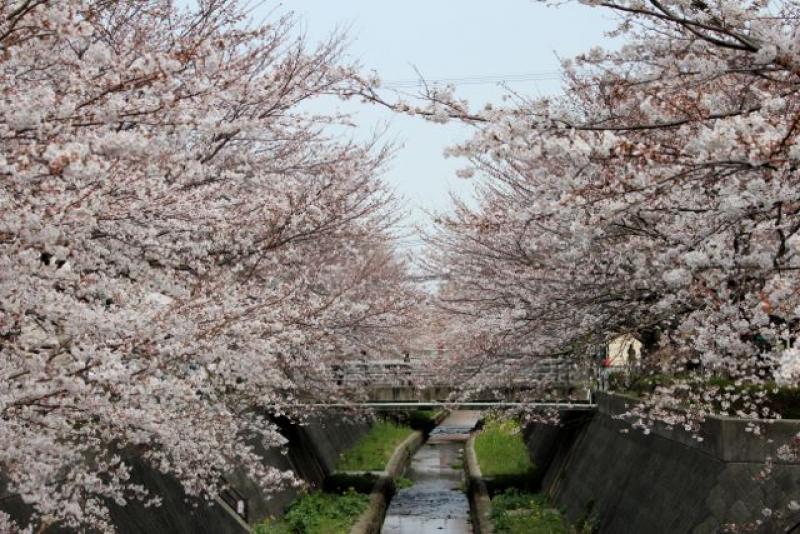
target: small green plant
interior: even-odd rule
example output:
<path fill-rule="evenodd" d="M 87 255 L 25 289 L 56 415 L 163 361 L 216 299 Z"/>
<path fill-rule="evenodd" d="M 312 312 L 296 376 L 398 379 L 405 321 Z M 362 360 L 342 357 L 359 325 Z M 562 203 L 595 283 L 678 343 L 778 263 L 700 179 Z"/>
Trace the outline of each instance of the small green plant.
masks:
<path fill-rule="evenodd" d="M 531 475 L 534 470 L 534 465 L 530 459 L 527 448 L 523 439 L 519 423 L 514 420 L 489 419 L 482 430 L 475 439 L 474 448 L 482 474 L 488 477 L 514 475 Z"/>
<path fill-rule="evenodd" d="M 412 429 L 406 426 L 386 421 L 377 421 L 369 432 L 351 449 L 343 453 L 337 466 L 339 471 L 382 471 L 395 449 L 400 443 L 413 433 Z"/>
<path fill-rule="evenodd" d="M 591 500 L 586 504 L 586 509 L 582 517 L 578 520 L 573 529 L 576 534 L 596 534 L 599 530 L 598 520 L 597 516 L 594 512 L 595 500 Z"/>
<path fill-rule="evenodd" d="M 492 498 L 491 516 L 496 534 L 571 534 L 576 531 L 570 527 L 559 511 L 551 507 L 542 495 L 521 492 L 511 489 Z"/>
<path fill-rule="evenodd" d="M 399 489 L 403 489 L 408 488 L 414 485 L 413 481 L 407 478 L 403 477 L 399 477 L 396 482 L 396 488 Z"/>
<path fill-rule="evenodd" d="M 293 503 L 284 517 L 278 520 L 270 520 L 254 526 L 252 534 L 348 534 L 360 515 L 366 510 L 370 496 L 349 491 L 342 495 L 318 492 L 306 494 Z"/>

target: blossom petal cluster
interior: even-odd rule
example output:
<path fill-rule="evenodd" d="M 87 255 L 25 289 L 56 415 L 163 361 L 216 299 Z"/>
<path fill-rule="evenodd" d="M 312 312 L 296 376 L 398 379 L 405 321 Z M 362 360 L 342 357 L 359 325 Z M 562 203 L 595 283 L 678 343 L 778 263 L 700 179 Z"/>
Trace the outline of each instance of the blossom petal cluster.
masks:
<path fill-rule="evenodd" d="M 329 126 L 348 119 L 305 112 L 302 103 L 318 95 L 343 95 L 360 80 L 357 66 L 345 64 L 340 36 L 314 47 L 294 39 L 289 17 L 259 27 L 248 24 L 247 5 L 233 0 L 202 1 L 189 8 L 168 0 L 14 0 L 0 4 L 0 441 L 0 469 L 8 491 L 33 507 L 32 525 L 112 530 L 107 503 L 157 502 L 157 497 L 131 479 L 130 455 L 178 478 L 187 494 L 214 498 L 231 468 L 242 468 L 267 491 L 277 487 L 290 476 L 262 464 L 252 445 L 281 446 L 284 440 L 268 417 L 282 414 L 282 405 L 339 395 L 332 369 L 347 354 L 384 346 L 419 298 L 406 281 L 406 264 L 392 250 L 393 199 L 379 178 L 390 151 L 376 142 L 359 144 L 329 135 Z M 0 513 L 0 528 L 11 530 L 12 520 Z"/>
<path fill-rule="evenodd" d="M 778 417 L 766 406 L 765 395 L 773 386 L 798 384 L 797 334 L 800 327 L 800 61 L 799 2 L 647 0 L 611 0 L 591 3 L 618 13 L 624 45 L 613 51 L 597 49 L 564 64 L 565 93 L 559 97 L 526 99 L 518 94 L 506 106 L 459 114 L 459 104 L 433 103 L 477 127 L 477 135 L 448 152 L 469 159 L 476 178 L 479 206 L 461 203 L 430 238 L 437 247 L 430 260 L 432 270 L 448 273 L 440 297 L 470 348 L 464 352 L 506 366 L 508 361 L 528 362 L 509 369 L 532 369 L 545 358 L 563 358 L 590 369 L 600 367 L 603 345 L 616 336 L 633 335 L 644 343 L 646 370 L 673 377 L 637 415 L 644 426 L 657 419 L 691 427 L 708 412 L 756 418 Z"/>

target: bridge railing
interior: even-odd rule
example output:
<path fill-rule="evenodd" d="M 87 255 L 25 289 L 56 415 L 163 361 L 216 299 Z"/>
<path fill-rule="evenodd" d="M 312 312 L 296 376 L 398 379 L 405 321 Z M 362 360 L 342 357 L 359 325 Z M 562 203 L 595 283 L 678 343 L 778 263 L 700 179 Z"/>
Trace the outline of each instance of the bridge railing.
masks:
<path fill-rule="evenodd" d="M 415 387 L 420 388 L 441 387 L 457 389 L 463 386 L 478 385 L 482 387 L 522 387 L 540 385 L 565 387 L 581 385 L 589 380 L 589 374 L 576 366 L 574 362 L 562 359 L 550 358 L 541 360 L 522 366 L 491 365 L 484 368 L 468 366 L 459 369 L 443 370 L 432 370 L 430 366 L 418 361 L 353 362 L 342 366 L 336 370 L 338 383 L 346 387 L 368 388 L 373 387 Z"/>

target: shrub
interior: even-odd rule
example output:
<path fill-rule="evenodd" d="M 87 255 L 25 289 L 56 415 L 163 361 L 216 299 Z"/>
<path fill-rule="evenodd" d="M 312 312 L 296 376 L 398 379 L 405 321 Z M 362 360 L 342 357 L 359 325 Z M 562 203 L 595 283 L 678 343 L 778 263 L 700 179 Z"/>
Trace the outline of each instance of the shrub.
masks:
<path fill-rule="evenodd" d="M 350 491 L 341 495 L 318 492 L 306 494 L 292 504 L 284 517 L 276 521 L 270 521 L 254 526 L 253 534 L 348 534 L 360 515 L 366 510 L 370 496 Z"/>

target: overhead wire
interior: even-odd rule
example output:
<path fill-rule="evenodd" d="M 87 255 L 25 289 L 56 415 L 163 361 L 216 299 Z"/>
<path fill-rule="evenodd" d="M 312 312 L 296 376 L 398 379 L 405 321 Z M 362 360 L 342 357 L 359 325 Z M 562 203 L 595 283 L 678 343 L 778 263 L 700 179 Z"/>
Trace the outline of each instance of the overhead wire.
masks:
<path fill-rule="evenodd" d="M 421 87 L 428 85 L 452 85 L 456 86 L 467 85 L 475 85 L 524 82 L 537 81 L 554 81 L 563 79 L 561 71 L 541 71 L 539 72 L 518 73 L 510 74 L 482 75 L 475 75 L 456 77 L 445 77 L 426 79 L 421 78 L 411 79 L 407 79 L 389 80 L 382 83 L 380 88 L 389 89 L 399 89 Z"/>

